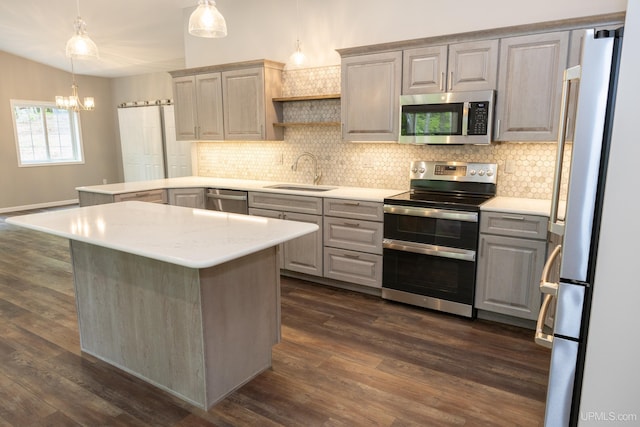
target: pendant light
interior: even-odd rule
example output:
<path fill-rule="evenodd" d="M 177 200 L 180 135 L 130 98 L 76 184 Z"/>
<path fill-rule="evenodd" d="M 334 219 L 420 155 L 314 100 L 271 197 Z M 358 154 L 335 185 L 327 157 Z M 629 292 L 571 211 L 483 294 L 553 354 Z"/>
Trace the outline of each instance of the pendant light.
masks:
<path fill-rule="evenodd" d="M 60 109 L 64 109 L 78 112 L 79 111 L 92 111 L 95 107 L 95 102 L 93 97 L 85 97 L 83 103 L 80 99 L 78 93 L 78 87 L 76 83 L 73 62 L 73 58 L 71 58 L 72 87 L 71 95 L 67 97 L 65 96 L 55 96 L 56 107 Z"/>
<path fill-rule="evenodd" d="M 286 64 L 286 68 L 289 69 L 301 68 L 304 65 L 306 58 L 303 52 L 302 53 L 301 46 L 299 36 L 300 31 L 299 30 L 300 25 L 299 14 L 299 0 L 296 0 L 296 14 L 297 34 L 295 50 L 291 55 L 288 60 Z"/>
<path fill-rule="evenodd" d="M 75 33 L 68 41 L 66 45 L 66 56 L 70 58 L 81 59 L 98 59 L 98 50 L 96 45 L 91 38 L 87 34 L 85 21 L 80 16 L 80 11 L 79 0 L 77 0 L 77 16 L 74 22 L 74 27 Z"/>
<path fill-rule="evenodd" d="M 215 6 L 217 4 L 212 0 L 199 0 L 197 7 L 190 16 L 188 30 L 189 34 L 199 37 L 212 38 L 219 38 L 227 36 L 227 28 L 225 19 Z"/>

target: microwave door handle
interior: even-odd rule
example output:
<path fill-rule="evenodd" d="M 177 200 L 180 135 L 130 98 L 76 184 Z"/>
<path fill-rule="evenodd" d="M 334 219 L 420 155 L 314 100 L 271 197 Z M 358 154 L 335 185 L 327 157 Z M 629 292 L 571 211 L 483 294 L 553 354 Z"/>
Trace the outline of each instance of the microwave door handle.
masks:
<path fill-rule="evenodd" d="M 466 101 L 465 101 L 463 105 L 462 129 L 462 135 L 467 137 L 468 133 L 468 126 L 469 114 L 470 102 Z"/>
<path fill-rule="evenodd" d="M 545 320 L 550 307 L 551 307 L 551 303 L 554 297 L 551 295 L 545 295 L 538 317 L 536 327 L 536 331 L 534 341 L 537 344 L 547 348 L 551 348 L 553 344 L 553 335 L 544 333 L 543 329 L 544 329 Z"/>
<path fill-rule="evenodd" d="M 569 94 L 569 85 L 571 81 L 580 79 L 581 73 L 581 66 L 578 65 L 567 69 L 564 71 L 560 112 L 557 145 L 557 150 L 555 170 L 552 193 L 551 206 L 549 225 L 549 231 L 562 235 L 562 227 L 558 223 L 558 213 L 563 160 L 566 138 L 566 133 L 568 121 L 568 114 L 569 104 L 568 100 Z"/>

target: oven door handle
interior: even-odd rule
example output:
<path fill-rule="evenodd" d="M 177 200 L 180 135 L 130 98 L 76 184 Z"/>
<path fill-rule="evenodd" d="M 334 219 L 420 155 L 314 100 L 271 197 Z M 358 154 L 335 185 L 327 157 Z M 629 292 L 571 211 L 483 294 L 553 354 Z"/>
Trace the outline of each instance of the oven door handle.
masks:
<path fill-rule="evenodd" d="M 390 214 L 437 218 L 442 219 L 455 220 L 469 222 L 478 222 L 478 212 L 471 212 L 437 209 L 405 206 L 389 205 L 384 205 L 384 213 Z"/>
<path fill-rule="evenodd" d="M 476 252 L 469 250 L 433 245 L 389 239 L 383 239 L 383 248 L 400 251 L 442 257 L 474 262 L 476 258 Z"/>

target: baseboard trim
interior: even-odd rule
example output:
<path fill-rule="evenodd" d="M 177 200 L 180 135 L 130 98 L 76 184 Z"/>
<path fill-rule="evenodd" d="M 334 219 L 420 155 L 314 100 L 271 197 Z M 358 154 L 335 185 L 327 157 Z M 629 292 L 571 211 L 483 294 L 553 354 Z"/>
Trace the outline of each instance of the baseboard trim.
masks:
<path fill-rule="evenodd" d="M 17 206 L 5 208 L 0 208 L 0 213 L 15 212 L 38 209 L 63 206 L 68 205 L 78 204 L 80 200 L 76 199 L 69 200 L 50 202 L 29 205 Z"/>

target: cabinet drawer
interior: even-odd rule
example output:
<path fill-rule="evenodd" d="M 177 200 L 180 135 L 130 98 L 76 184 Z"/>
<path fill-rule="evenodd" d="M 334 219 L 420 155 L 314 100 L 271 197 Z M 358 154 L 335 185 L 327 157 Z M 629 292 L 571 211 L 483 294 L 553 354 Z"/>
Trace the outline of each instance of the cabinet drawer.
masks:
<path fill-rule="evenodd" d="M 131 201 L 140 201 L 156 203 L 167 203 L 168 201 L 167 194 L 166 190 L 162 189 L 154 190 L 119 194 L 114 196 L 114 202 Z"/>
<path fill-rule="evenodd" d="M 480 215 L 480 232 L 508 236 L 535 239 L 546 240 L 547 236 L 547 230 L 548 218 L 543 216 L 526 215 L 506 213 L 482 211 Z"/>
<path fill-rule="evenodd" d="M 249 192 L 249 207 L 302 213 L 322 215 L 322 198 L 302 196 L 273 193 Z"/>
<path fill-rule="evenodd" d="M 380 288 L 382 283 L 382 256 L 332 248 L 325 247 L 324 252 L 324 276 L 333 279 L 357 284 L 367 286 Z"/>
<path fill-rule="evenodd" d="M 348 219 L 329 217 L 324 217 L 324 242 L 325 246 L 347 249 L 378 254 L 382 254 L 382 246 L 383 224 L 379 222 L 361 221 Z"/>
<path fill-rule="evenodd" d="M 372 221 L 383 221 L 383 204 L 378 202 L 358 201 L 354 200 L 332 199 L 328 198 L 324 200 L 324 214 L 328 216 L 333 216 L 347 218 L 360 219 Z"/>

